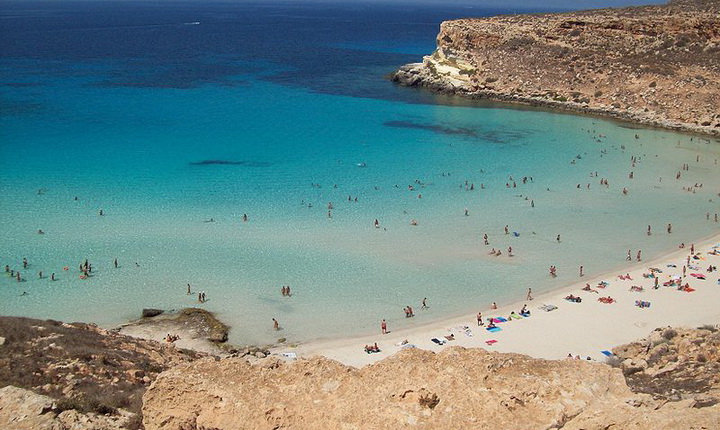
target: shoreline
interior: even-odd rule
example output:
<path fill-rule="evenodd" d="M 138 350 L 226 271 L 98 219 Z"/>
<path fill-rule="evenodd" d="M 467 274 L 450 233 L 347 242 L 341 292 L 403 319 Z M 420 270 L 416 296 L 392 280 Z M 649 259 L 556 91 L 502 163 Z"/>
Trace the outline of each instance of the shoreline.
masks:
<path fill-rule="evenodd" d="M 525 303 L 531 311 L 531 317 L 496 324 L 503 330 L 491 334 L 482 327 L 477 327 L 476 315 L 451 316 L 414 327 L 389 332 L 386 336 L 379 333 L 344 338 L 319 340 L 301 344 L 294 347 L 277 345 L 270 349 L 272 353 L 282 355 L 292 351 L 297 357 L 306 358 L 320 355 L 354 367 L 362 367 L 393 355 L 403 348 L 403 340 L 418 348 L 437 352 L 448 346 L 478 347 L 491 351 L 519 353 L 542 359 L 563 359 L 569 354 L 602 362 L 605 358 L 601 352 L 648 336 L 654 328 L 670 326 L 694 326 L 720 323 L 720 310 L 715 304 L 720 302 L 719 272 L 707 273 L 707 265 L 720 265 L 720 255 L 706 254 L 716 246 L 720 246 L 720 233 L 699 240 L 695 247 L 696 253 L 704 260 L 697 260 L 698 270 L 689 269 L 682 285 L 687 282 L 695 291 L 690 293 L 661 285 L 672 276 L 681 274 L 682 264 L 690 253 L 690 244 L 683 249 L 676 249 L 652 260 L 635 262 L 620 272 L 631 274 L 632 281 L 618 280 L 618 272 L 580 278 L 575 282 L 562 286 L 534 297 L 532 301 L 521 300 L 498 306 L 497 310 L 481 309 L 484 321 L 489 317 L 502 316 L 507 318 L 511 312 L 518 312 Z M 642 277 L 649 267 L 661 268 L 659 289 L 652 289 L 654 279 Z M 363 351 L 364 345 L 371 345 L 377 342 L 382 352 L 369 354 Z M 440 345 L 431 342 L 432 338 L 443 340 L 443 336 L 453 334 L 456 339 Z M 649 301 L 652 305 L 646 309 L 635 307 L 634 300 Z M 610 304 L 599 303 L 596 298 L 611 296 L 618 302 Z M 570 293 L 583 299 L 582 303 L 573 303 L 564 299 Z M 558 308 L 547 313 L 537 308 L 544 304 L 552 304 Z M 689 273 L 701 273 L 707 276 L 705 281 L 692 277 Z M 602 279 L 610 283 L 605 289 L 595 288 Z M 580 290 L 587 282 L 597 293 Z M 643 292 L 628 291 L 634 285 L 644 288 Z M 491 345 L 487 345 L 486 340 L 497 340 Z M 674 263 L 676 268 L 666 267 Z M 463 327 L 469 328 L 469 335 Z"/>
<path fill-rule="evenodd" d="M 628 124 L 633 124 L 645 127 L 692 134 L 707 139 L 720 139 L 720 129 L 687 122 L 673 121 L 656 112 L 633 109 L 620 110 L 610 105 L 593 105 L 575 102 L 571 100 L 563 101 L 545 98 L 541 96 L 524 95 L 514 92 L 508 92 L 486 89 L 471 90 L 465 87 L 465 82 L 451 82 L 443 80 L 442 77 L 434 78 L 426 76 L 423 63 L 410 63 L 389 74 L 389 80 L 402 86 L 417 87 L 448 96 L 455 96 L 474 101 L 484 101 L 519 106 L 523 106 L 544 109 L 556 112 L 616 120 Z"/>

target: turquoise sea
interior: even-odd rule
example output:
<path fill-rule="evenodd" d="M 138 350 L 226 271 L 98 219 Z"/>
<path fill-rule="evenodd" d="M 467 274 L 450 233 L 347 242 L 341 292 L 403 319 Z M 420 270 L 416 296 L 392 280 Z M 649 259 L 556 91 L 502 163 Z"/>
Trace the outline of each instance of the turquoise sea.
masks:
<path fill-rule="evenodd" d="M 0 314 L 92 322 L 109 328 L 138 317 L 143 308 L 177 309 L 193 305 L 208 309 L 232 326 L 231 342 L 267 344 L 282 336 L 293 342 L 374 332 L 384 317 L 392 330 L 488 308 L 489 304 L 521 300 L 530 286 L 537 295 L 577 280 L 580 264 L 589 276 L 625 268 L 628 248 L 648 259 L 720 231 L 712 216 L 720 211 L 720 141 L 599 119 L 448 98 L 390 84 L 384 75 L 431 52 L 441 20 L 509 12 L 503 9 L 375 4 L 347 4 L 3 2 L 0 91 L 0 265 L 20 271 L 22 280 L 0 275 Z M 90 278 L 81 280 L 78 266 L 86 259 L 94 266 Z M 402 308 L 412 305 L 419 316 L 406 320 Z M 290 284 L 293 297 L 281 297 L 280 288 Z M 276 334 L 270 318 L 278 318 L 284 330 Z M 549 278 L 548 266 L 557 265 L 559 277 Z M 198 305 L 196 292 L 205 291 L 208 301 Z M 502 249 L 502 257 L 487 255 L 491 248 Z M 425 296 L 431 308 L 418 311 Z M 185 294 L 189 282 L 195 294 Z"/>

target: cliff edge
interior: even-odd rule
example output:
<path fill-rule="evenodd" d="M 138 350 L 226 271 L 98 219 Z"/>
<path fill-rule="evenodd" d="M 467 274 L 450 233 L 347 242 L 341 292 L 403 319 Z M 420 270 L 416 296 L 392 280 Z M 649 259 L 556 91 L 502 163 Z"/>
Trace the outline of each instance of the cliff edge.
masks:
<path fill-rule="evenodd" d="M 667 128 L 720 136 L 720 0 L 672 0 L 666 5 L 608 9 L 556 14 L 512 15 L 475 19 L 463 19 L 443 22 L 437 38 L 437 50 L 419 63 L 406 65 L 392 75 L 392 80 L 403 85 L 426 87 L 436 91 L 472 97 L 524 103 L 613 117 Z"/>
<path fill-rule="evenodd" d="M 574 359 L 556 361 L 535 359 L 523 355 L 450 347 L 438 353 L 416 349 L 407 349 L 377 363 L 358 369 L 321 357 L 289 363 L 271 357 L 252 365 L 239 358 L 216 359 L 208 358 L 177 366 L 161 374 L 143 396 L 143 421 L 146 430 L 195 429 L 399 429 L 403 428 L 444 429 L 637 429 L 684 428 L 689 429 L 720 428 L 720 406 L 717 399 L 720 380 L 718 369 L 720 334 L 715 326 L 702 329 L 659 329 L 644 340 L 616 349 L 615 368 L 606 364 Z M 632 376 L 630 385 L 625 379 Z"/>

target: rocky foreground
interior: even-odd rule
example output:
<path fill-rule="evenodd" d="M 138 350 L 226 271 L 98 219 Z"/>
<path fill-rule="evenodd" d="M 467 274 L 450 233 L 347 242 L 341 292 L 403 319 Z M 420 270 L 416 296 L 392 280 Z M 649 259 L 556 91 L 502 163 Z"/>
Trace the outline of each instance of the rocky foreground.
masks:
<path fill-rule="evenodd" d="M 427 87 L 435 91 L 479 98 L 516 102 L 613 117 L 667 128 L 720 136 L 720 0 L 671 0 L 667 5 L 598 10 L 557 14 L 513 15 L 476 19 L 465 19 L 443 22 L 437 40 L 437 50 L 420 63 L 407 65 L 392 75 L 392 79 L 402 85 Z"/>
<path fill-rule="evenodd" d="M 0 429 L 185 429 L 394 429 L 399 428 L 452 429 L 657 429 L 661 428 L 720 429 L 720 331 L 716 325 L 695 329 L 657 329 L 646 339 L 616 348 L 609 364 L 573 359 L 556 361 L 535 359 L 522 355 L 452 347 L 437 353 L 412 348 L 358 370 L 322 357 L 286 362 L 279 357 L 237 352 L 222 358 L 109 332 L 90 325 L 0 317 Z"/>

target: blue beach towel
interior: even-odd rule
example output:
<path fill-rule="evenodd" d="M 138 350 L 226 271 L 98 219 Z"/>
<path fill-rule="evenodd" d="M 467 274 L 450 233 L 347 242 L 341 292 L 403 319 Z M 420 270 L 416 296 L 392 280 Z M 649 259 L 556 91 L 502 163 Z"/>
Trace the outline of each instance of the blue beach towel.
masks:
<path fill-rule="evenodd" d="M 606 356 L 610 357 L 614 355 L 611 351 L 605 350 L 603 350 L 600 352 Z"/>
<path fill-rule="evenodd" d="M 492 328 L 486 328 L 487 331 L 492 332 L 498 332 L 502 330 L 500 327 L 494 327 Z"/>

